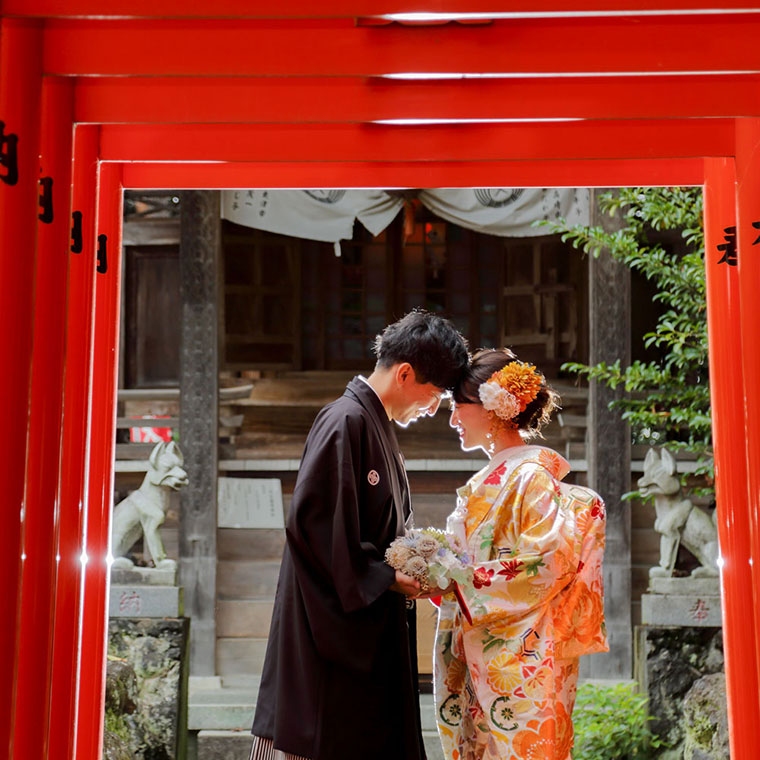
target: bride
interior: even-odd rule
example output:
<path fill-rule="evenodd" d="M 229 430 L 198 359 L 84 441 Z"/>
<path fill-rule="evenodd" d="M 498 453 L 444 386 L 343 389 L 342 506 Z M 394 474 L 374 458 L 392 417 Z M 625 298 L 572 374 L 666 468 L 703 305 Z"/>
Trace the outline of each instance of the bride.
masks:
<path fill-rule="evenodd" d="M 549 419 L 560 400 L 535 367 L 519 361 L 509 350 L 483 350 L 477 353 L 454 392 L 450 425 L 457 429 L 464 450 L 482 449 L 491 460 L 457 492 L 457 505 L 446 526 L 466 547 L 474 567 L 474 587 L 446 595 L 441 602 L 435 645 L 434 682 L 438 729 L 447 760 L 569 760 L 573 740 L 572 717 L 580 654 L 607 650 L 603 616 L 601 565 L 604 543 L 604 506 L 599 497 L 588 489 L 559 483 L 570 468 L 565 459 L 547 447 L 525 444 Z"/>

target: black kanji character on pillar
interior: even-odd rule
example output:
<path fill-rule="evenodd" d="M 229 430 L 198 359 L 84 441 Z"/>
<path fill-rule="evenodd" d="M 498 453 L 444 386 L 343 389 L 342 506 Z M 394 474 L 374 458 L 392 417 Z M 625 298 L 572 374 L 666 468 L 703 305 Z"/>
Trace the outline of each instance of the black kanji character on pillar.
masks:
<path fill-rule="evenodd" d="M 754 221 L 756 222 L 752 222 L 752 227 L 756 229 L 760 230 L 760 221 Z M 757 245 L 760 241 L 760 236 L 758 236 L 754 241 L 752 245 Z"/>
<path fill-rule="evenodd" d="M 737 251 L 736 228 L 737 227 L 733 226 L 724 229 L 724 238 L 726 242 L 717 246 L 717 250 L 725 252 L 723 256 L 718 262 L 718 264 L 725 263 L 731 266 L 737 266 Z"/>
<path fill-rule="evenodd" d="M 50 224 L 53 220 L 53 200 L 52 191 L 53 179 L 50 177 L 43 177 L 39 180 L 42 191 L 39 197 L 39 203 L 42 209 L 37 218 L 43 223 Z"/>
<path fill-rule="evenodd" d="M 103 274 L 107 272 L 107 237 L 104 233 L 98 236 L 97 263 L 96 272 Z"/>
<path fill-rule="evenodd" d="M 72 244 L 70 249 L 72 253 L 78 254 L 82 252 L 83 248 L 82 225 L 82 211 L 74 211 L 72 214 L 72 223 L 71 236 Z"/>
<path fill-rule="evenodd" d="M 5 123 L 0 120 L 0 166 L 4 168 L 5 172 L 0 174 L 0 178 L 5 183 L 9 185 L 16 185 L 18 181 L 18 159 L 17 150 L 18 138 L 16 134 L 5 134 Z"/>

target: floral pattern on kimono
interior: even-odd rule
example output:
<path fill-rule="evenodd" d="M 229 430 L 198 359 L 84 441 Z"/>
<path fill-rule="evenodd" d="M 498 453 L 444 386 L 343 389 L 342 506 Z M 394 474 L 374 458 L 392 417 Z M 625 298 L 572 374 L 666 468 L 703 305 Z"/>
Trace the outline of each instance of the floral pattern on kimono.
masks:
<path fill-rule="evenodd" d="M 446 598 L 441 603 L 435 647 L 434 684 L 438 727 L 446 760 L 569 760 L 573 739 L 572 718 L 580 654 L 607 649 L 602 608 L 601 562 L 604 548 L 604 506 L 591 490 L 559 483 L 570 467 L 557 453 L 540 446 L 517 446 L 500 452 L 458 492 L 457 507 L 449 518 L 447 528 L 465 542 L 474 566 L 474 589 L 460 589 L 460 602 Z"/>

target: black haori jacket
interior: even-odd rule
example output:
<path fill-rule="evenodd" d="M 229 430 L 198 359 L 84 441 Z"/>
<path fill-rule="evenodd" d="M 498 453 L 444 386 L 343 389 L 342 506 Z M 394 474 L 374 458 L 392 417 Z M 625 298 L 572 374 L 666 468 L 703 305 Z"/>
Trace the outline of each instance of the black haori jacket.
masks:
<path fill-rule="evenodd" d="M 273 740 L 275 749 L 316 760 L 390 760 L 424 760 L 419 711 L 414 610 L 407 611 L 404 596 L 389 590 L 396 572 L 384 563 L 384 551 L 402 530 L 412 508 L 394 429 L 373 389 L 357 377 L 349 383 L 343 396 L 320 411 L 308 436 L 287 520 L 285 546 L 252 734 Z"/>

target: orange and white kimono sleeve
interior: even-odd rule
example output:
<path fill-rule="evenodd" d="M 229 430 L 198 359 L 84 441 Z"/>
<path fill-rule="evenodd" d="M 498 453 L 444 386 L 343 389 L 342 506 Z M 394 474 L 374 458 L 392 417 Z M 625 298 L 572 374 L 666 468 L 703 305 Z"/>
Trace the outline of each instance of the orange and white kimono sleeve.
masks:
<path fill-rule="evenodd" d="M 569 760 L 573 734 L 571 719 L 577 676 L 577 657 L 558 657 L 555 645 L 555 621 L 568 619 L 567 613 L 559 614 L 570 591 L 576 588 L 582 547 L 588 556 L 588 543 L 579 532 L 578 514 L 558 481 L 570 469 L 564 459 L 544 447 L 526 446 L 507 450 L 459 491 L 458 507 L 449 519 L 449 530 L 464 537 L 475 571 L 474 588 L 460 590 L 460 602 L 444 600 L 441 606 L 435 651 L 434 680 L 438 726 L 446 757 L 452 760 Z M 601 626 L 601 618 L 589 624 Z M 459 604 L 470 613 L 465 617 Z"/>

